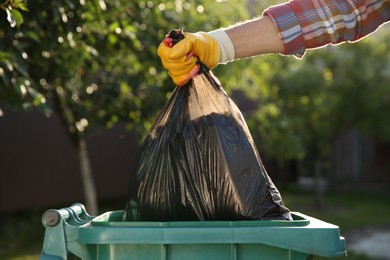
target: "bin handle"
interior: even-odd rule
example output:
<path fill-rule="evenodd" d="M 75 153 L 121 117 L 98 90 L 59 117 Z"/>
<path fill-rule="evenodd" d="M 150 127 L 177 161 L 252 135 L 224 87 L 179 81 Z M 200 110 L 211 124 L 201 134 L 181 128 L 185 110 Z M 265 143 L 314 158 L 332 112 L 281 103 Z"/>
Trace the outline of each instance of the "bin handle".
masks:
<path fill-rule="evenodd" d="M 53 209 L 48 210 L 43 214 L 42 218 L 42 222 L 44 226 L 49 227 L 53 227 L 55 226 L 60 222 L 61 218 L 67 221 L 72 217 L 75 216 L 79 217 L 81 214 L 85 213 L 85 206 L 80 203 L 76 203 L 71 206 L 70 207 L 57 210 Z"/>

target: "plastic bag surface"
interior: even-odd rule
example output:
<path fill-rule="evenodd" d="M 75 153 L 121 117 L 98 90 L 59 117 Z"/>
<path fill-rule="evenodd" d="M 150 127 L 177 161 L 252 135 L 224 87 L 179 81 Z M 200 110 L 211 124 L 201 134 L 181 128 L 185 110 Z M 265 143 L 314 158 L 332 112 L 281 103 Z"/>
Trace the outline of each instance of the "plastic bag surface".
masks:
<path fill-rule="evenodd" d="M 291 219 L 289 210 L 284 206 L 279 192 L 268 175 L 264 167 L 241 112 L 224 91 L 217 78 L 213 76 L 211 72 L 206 72 L 198 75 L 183 87 L 176 88 L 155 121 L 141 145 L 137 156 L 135 169 L 129 189 L 129 195 L 125 216 L 128 221 L 187 221 L 206 220 Z"/>

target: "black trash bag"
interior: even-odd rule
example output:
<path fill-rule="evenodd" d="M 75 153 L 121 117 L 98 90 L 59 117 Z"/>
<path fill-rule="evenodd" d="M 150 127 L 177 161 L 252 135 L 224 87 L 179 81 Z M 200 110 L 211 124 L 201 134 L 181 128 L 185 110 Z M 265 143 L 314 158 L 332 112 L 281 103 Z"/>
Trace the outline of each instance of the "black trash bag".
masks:
<path fill-rule="evenodd" d="M 279 192 L 267 174 L 243 117 L 239 109 L 224 91 L 217 78 L 210 72 L 202 72 L 183 87 L 176 88 L 155 121 L 148 134 L 142 143 L 136 161 L 136 166 L 129 189 L 129 196 L 125 212 L 125 221 L 185 221 L 208 220 L 254 220 L 277 219 L 291 220 L 290 211 L 284 206 Z"/>

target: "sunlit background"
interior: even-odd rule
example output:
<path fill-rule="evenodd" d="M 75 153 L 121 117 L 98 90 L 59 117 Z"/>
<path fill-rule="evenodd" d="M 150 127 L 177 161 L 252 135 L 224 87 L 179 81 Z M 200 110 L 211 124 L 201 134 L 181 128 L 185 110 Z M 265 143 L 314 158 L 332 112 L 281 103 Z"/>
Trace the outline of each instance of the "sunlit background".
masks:
<path fill-rule="evenodd" d="M 128 187 L 138 145 L 175 87 L 156 54 L 157 47 L 167 32 L 177 27 L 189 32 L 209 31 L 260 15 L 269 6 L 283 1 L 234 1 L 224 0 L 210 1 L 107 1 L 101 0 L 81 1 L 3 1 L 0 6 L 0 180 L 0 259 L 37 259 L 42 247 L 44 229 L 39 219 L 46 209 L 63 207 L 81 201 L 92 215 L 124 208 Z M 390 32 L 386 24 L 375 33 L 355 44 L 344 44 L 307 52 L 302 59 L 278 55 L 265 55 L 217 66 L 213 71 L 227 92 L 243 113 L 269 174 L 281 192 L 285 204 L 293 211 L 299 211 L 339 226 L 346 239 L 350 259 L 390 259 L 389 247 L 376 249 L 374 245 L 389 244 L 390 222 L 390 162 Z"/>

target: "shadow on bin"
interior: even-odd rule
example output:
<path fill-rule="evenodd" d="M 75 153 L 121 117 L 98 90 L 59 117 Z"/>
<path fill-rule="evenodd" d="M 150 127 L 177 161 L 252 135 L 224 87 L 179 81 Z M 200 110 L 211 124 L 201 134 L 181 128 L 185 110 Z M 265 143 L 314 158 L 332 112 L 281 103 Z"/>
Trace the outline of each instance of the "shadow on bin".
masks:
<path fill-rule="evenodd" d="M 88 215 L 83 205 L 79 203 L 59 210 L 52 209 L 45 212 L 42 218 L 42 223 L 46 229 L 42 253 L 40 259 L 67 259 L 71 255 L 84 259 L 141 259 L 145 260 L 160 259 L 178 260 L 187 259 L 234 259 L 238 260 L 263 259 L 271 260 L 292 259 L 311 259 L 315 256 L 334 257 L 346 255 L 344 238 L 340 236 L 339 227 L 297 212 L 292 212 L 293 221 L 276 220 L 262 221 L 255 220 L 245 221 L 199 221 L 177 222 L 123 222 L 124 211 L 110 211 L 96 217 Z"/>

